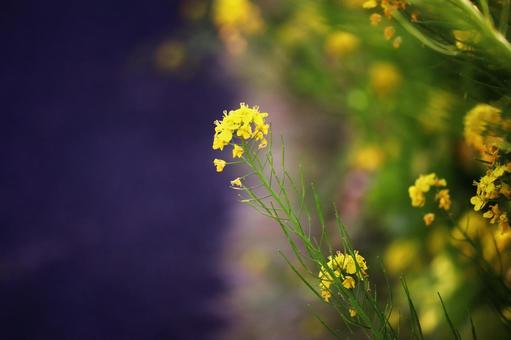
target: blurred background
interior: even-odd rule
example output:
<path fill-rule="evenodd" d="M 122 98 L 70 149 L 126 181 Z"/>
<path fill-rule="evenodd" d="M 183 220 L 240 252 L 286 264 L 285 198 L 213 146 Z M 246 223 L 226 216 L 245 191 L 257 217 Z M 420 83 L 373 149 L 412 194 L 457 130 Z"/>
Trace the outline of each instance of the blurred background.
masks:
<path fill-rule="evenodd" d="M 210 157 L 212 119 L 231 103 L 240 103 L 235 89 L 214 55 L 202 55 L 201 65 L 194 65 L 190 72 L 172 73 L 158 65 L 157 49 L 183 28 L 178 1 L 40 1 L 2 1 L 0 15 L 1 141 L 0 250 L 0 339 L 208 339 L 226 324 L 226 320 L 212 305 L 225 291 L 225 280 L 218 270 L 222 244 L 227 229 L 228 203 L 227 189 L 212 170 Z"/>
<path fill-rule="evenodd" d="M 80 1 L 52 1 L 6 0 L 0 12 L 1 121 L 0 126 L 0 234 L 0 339 L 329 339 L 327 332 L 311 313 L 311 309 L 340 326 L 326 304 L 317 301 L 276 252 L 290 250 L 280 230 L 271 221 L 238 203 L 227 184 L 244 170 L 228 166 L 223 174 L 216 173 L 211 160 L 220 156 L 212 150 L 213 121 L 243 102 L 269 112 L 274 135 L 287 139 L 288 167 L 292 173 L 302 164 L 308 180 L 315 182 L 324 203 L 334 202 L 358 248 L 374 266 L 383 260 L 396 293 L 396 310 L 391 319 L 394 324 L 407 317 L 398 277 L 406 273 L 426 336 L 443 338 L 448 334 L 436 296 L 438 290 L 451 309 L 452 318 L 468 333 L 467 310 L 471 312 L 481 334 L 503 335 L 498 318 L 487 311 L 483 286 L 456 249 L 462 247 L 452 242 L 450 227 L 440 217 L 434 229 L 424 227 L 423 212 L 411 207 L 407 189 L 419 174 L 435 171 L 447 181 L 454 197 L 453 216 L 462 223 L 470 216 L 479 229 L 491 230 L 486 220 L 470 214 L 471 183 L 483 171 L 474 153 L 463 141 L 463 115 L 479 101 L 497 98 L 497 94 L 475 81 L 478 67 L 450 60 L 425 48 L 386 17 L 377 19 L 361 7 L 364 0 L 228 0 Z M 507 239 L 497 239 L 503 251 L 510 244 Z M 373 273 L 372 279 L 383 286 L 381 274 Z M 488 251 L 489 261 L 497 255 Z"/>

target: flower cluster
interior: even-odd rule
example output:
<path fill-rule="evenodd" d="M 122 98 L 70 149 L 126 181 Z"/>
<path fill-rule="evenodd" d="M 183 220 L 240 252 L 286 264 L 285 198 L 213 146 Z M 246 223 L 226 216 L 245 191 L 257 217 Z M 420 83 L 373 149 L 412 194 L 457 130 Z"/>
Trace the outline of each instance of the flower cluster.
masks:
<path fill-rule="evenodd" d="M 327 264 L 328 269 L 322 266 L 319 274 L 321 295 L 327 303 L 332 296 L 331 289 L 330 289 L 334 281 L 332 274 L 337 278 L 344 288 L 349 289 L 355 288 L 356 284 L 356 278 L 363 280 L 367 275 L 366 271 L 367 269 L 367 265 L 364 258 L 355 250 L 355 257 L 349 254 L 345 254 L 338 251 L 334 256 L 329 256 Z"/>
<path fill-rule="evenodd" d="M 429 192 L 431 187 L 444 187 L 448 184 L 445 179 L 439 179 L 435 173 L 431 173 L 427 175 L 421 175 L 416 179 L 415 184 L 409 187 L 409 195 L 411 199 L 411 203 L 413 207 L 423 207 L 426 201 L 425 193 Z M 444 188 L 443 192 L 444 192 L 441 196 L 445 201 L 448 196 L 448 190 Z M 444 206 L 448 203 L 444 202 L 443 204 Z M 450 200 L 448 205 L 450 208 Z"/>
<path fill-rule="evenodd" d="M 242 158 L 244 151 L 244 146 L 231 142 L 237 138 L 244 144 L 251 139 L 259 142 L 258 147 L 260 149 L 265 148 L 268 144 L 266 137 L 269 131 L 269 126 L 264 119 L 269 115 L 266 113 L 260 112 L 257 106 L 251 108 L 242 102 L 239 109 L 233 110 L 228 112 L 224 111 L 224 118 L 220 121 L 215 121 L 215 132 L 212 146 L 214 150 L 223 150 L 226 145 L 233 145 L 232 154 L 232 158 Z M 222 172 L 227 162 L 220 159 L 215 159 L 214 164 L 218 172 Z"/>
<path fill-rule="evenodd" d="M 423 207 L 426 202 L 426 198 L 425 194 L 430 191 L 431 187 L 446 187 L 447 183 L 445 179 L 438 178 L 434 172 L 426 175 L 420 175 L 412 186 L 409 187 L 409 194 L 411 201 L 411 205 L 414 207 Z M 438 207 L 446 211 L 450 210 L 452 203 L 448 189 L 440 189 L 435 196 L 435 200 L 438 204 Z M 424 221 L 426 225 L 431 225 L 435 218 L 434 213 L 428 213 L 424 215 Z"/>
<path fill-rule="evenodd" d="M 470 201 L 474 206 L 474 211 L 479 211 L 485 206 L 488 201 L 497 199 L 501 194 L 509 198 L 511 193 L 509 185 L 499 179 L 507 172 L 511 172 L 511 162 L 506 165 L 500 165 L 488 170 L 485 175 L 478 182 L 474 180 L 474 183 L 477 187 L 476 196 L 471 197 Z"/>
<path fill-rule="evenodd" d="M 464 119 L 464 136 L 467 144 L 477 150 L 480 154 L 483 160 L 492 164 L 498 160 L 499 156 L 499 150 L 502 146 L 504 139 L 498 135 L 500 130 L 510 130 L 511 126 L 511 121 L 507 119 L 503 119 L 501 113 L 500 109 L 488 104 L 477 104 L 472 110 L 468 112 Z"/>
<path fill-rule="evenodd" d="M 502 196 L 509 200 L 511 197 L 511 187 L 504 180 L 506 173 L 511 173 L 511 162 L 506 165 L 498 165 L 488 170 L 485 175 L 477 182 L 476 180 L 473 184 L 477 186 L 476 195 L 470 199 L 471 204 L 474 205 L 474 210 L 479 211 L 484 208 L 487 203 L 491 201 L 495 201 Z M 509 229 L 509 224 L 507 214 L 500 209 L 498 203 L 496 203 L 488 207 L 491 208 L 483 214 L 483 217 L 490 219 L 490 223 L 493 224 L 498 223 L 502 230 L 504 231 Z"/>
<path fill-rule="evenodd" d="M 384 17 L 389 21 L 391 20 L 393 15 L 394 11 L 399 10 L 405 10 L 408 6 L 408 2 L 405 0 L 368 0 L 363 3 L 362 7 L 366 9 L 375 9 L 379 6 L 382 10 L 382 14 L 375 12 L 371 14 L 370 18 L 370 23 L 374 26 L 378 26 Z M 402 38 L 398 36 L 394 38 L 395 34 L 395 29 L 393 25 L 389 25 L 384 28 L 383 34 L 386 40 L 391 40 L 393 37 L 394 39 L 392 43 L 394 48 L 399 48 L 402 42 Z M 416 20 L 417 15 L 414 12 L 412 15 L 412 20 Z"/>
<path fill-rule="evenodd" d="M 215 0 L 212 5 L 212 18 L 218 29 L 220 39 L 224 44 L 228 52 L 234 55 L 238 55 L 245 51 L 247 47 L 247 41 L 244 35 L 257 35 L 264 31 L 265 25 L 261 15 L 259 7 L 248 0 Z"/>
<path fill-rule="evenodd" d="M 498 224 L 503 232 L 509 229 L 509 223 L 507 213 L 502 211 L 502 203 L 499 207 L 499 199 L 504 198 L 507 200 L 511 199 L 511 189 L 507 174 L 511 172 L 511 163 L 508 156 L 509 151 L 506 140 L 503 136 L 505 132 L 511 130 L 511 120 L 502 117 L 502 110 L 488 104 L 478 104 L 471 110 L 466 115 L 464 119 L 464 135 L 466 143 L 480 153 L 481 158 L 489 167 L 484 176 L 473 183 L 476 187 L 476 195 L 470 198 L 470 202 L 474 207 L 474 211 L 479 212 L 488 205 L 488 209 L 483 213 L 483 217 L 490 220 L 490 224 Z"/>

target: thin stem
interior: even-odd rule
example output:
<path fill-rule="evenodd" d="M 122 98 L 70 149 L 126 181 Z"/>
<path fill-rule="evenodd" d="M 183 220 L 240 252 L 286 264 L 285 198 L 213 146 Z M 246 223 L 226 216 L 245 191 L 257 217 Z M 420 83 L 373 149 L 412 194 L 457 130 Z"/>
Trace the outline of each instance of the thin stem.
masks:
<path fill-rule="evenodd" d="M 508 25 L 510 6 L 510 0 L 503 0 L 502 3 L 502 7 L 499 24 L 499 32 L 505 36 L 507 35 Z"/>

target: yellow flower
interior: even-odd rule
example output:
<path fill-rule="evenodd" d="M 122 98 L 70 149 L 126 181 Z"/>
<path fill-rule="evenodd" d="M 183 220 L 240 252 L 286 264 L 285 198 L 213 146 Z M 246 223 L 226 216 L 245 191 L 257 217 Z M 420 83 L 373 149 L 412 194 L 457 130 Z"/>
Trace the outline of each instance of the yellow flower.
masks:
<path fill-rule="evenodd" d="M 364 170 L 371 171 L 375 171 L 381 166 L 385 159 L 384 150 L 376 145 L 368 145 L 355 150 L 352 162 L 354 167 Z"/>
<path fill-rule="evenodd" d="M 358 37 L 351 33 L 342 31 L 337 31 L 330 34 L 327 38 L 325 42 L 324 50 L 326 55 L 331 58 L 342 57 L 356 51 L 359 45 L 359 41 Z"/>
<path fill-rule="evenodd" d="M 362 5 L 363 8 L 366 9 L 370 9 L 374 8 L 378 5 L 376 0 L 367 0 L 369 1 L 365 1 Z"/>
<path fill-rule="evenodd" d="M 497 181 L 507 172 L 511 172 L 507 165 L 497 165 L 494 169 L 489 169 L 483 177 L 479 181 L 473 183 L 477 186 L 476 195 L 472 197 L 470 201 L 474 206 L 474 210 L 478 211 L 490 200 L 497 199 L 501 193 L 507 197 L 509 188 L 507 184 L 501 181 Z"/>
<path fill-rule="evenodd" d="M 318 275 L 320 281 L 319 285 L 323 299 L 328 302 L 328 300 L 331 296 L 330 288 L 334 281 L 342 284 L 344 288 L 351 289 L 356 286 L 356 280 L 354 274 L 362 281 L 366 275 L 367 266 L 365 260 L 357 251 L 354 252 L 355 256 L 348 254 L 344 254 L 338 251 L 334 256 L 328 256 L 328 260 L 326 264 L 326 267 L 322 266 Z M 335 275 L 333 278 L 331 274 Z"/>
<path fill-rule="evenodd" d="M 446 183 L 445 179 L 438 179 L 435 173 L 431 173 L 427 175 L 420 175 L 418 179 L 415 181 L 415 185 L 419 190 L 423 192 L 427 192 L 429 191 L 431 186 L 435 186 L 439 187 L 446 186 L 447 183 Z"/>
<path fill-rule="evenodd" d="M 487 203 L 478 196 L 473 196 L 472 198 L 471 196 L 470 202 L 473 206 L 474 204 L 474 210 L 477 211 L 481 210 L 483 206 Z"/>
<path fill-rule="evenodd" d="M 267 145 L 267 141 L 264 137 L 263 139 L 258 146 L 258 149 L 262 149 L 266 147 Z"/>
<path fill-rule="evenodd" d="M 242 125 L 237 131 L 237 136 L 240 137 L 241 137 L 246 140 L 252 137 L 252 130 L 250 125 L 248 124 L 244 124 L 246 125 Z"/>
<path fill-rule="evenodd" d="M 411 199 L 411 203 L 413 207 L 420 207 L 424 206 L 425 202 L 425 193 L 429 192 L 429 191 L 432 186 L 439 187 L 445 187 L 447 184 L 446 180 L 438 178 L 435 173 L 431 173 L 426 175 L 420 175 L 416 180 L 413 186 L 410 186 L 408 190 Z M 443 198 L 442 203 L 442 207 L 450 207 L 450 199 L 447 192 L 442 192 L 441 198 Z"/>
<path fill-rule="evenodd" d="M 384 11 L 384 15 L 390 19 L 392 15 L 395 10 L 400 9 L 406 9 L 406 8 L 408 4 L 406 0 L 385 0 L 381 2 L 381 6 Z"/>
<path fill-rule="evenodd" d="M 254 107 L 250 108 L 243 103 L 241 103 L 240 108 L 229 112 L 224 111 L 224 118 L 220 121 L 215 121 L 215 131 L 213 143 L 213 149 L 223 150 L 224 147 L 230 143 L 235 136 L 240 137 L 245 140 L 253 138 L 256 140 L 263 140 L 265 135 L 267 135 L 269 131 L 269 125 L 264 121 L 268 114 L 263 112 L 259 112 L 259 107 Z M 234 146 L 233 153 L 233 157 L 241 157 L 244 151 L 238 146 Z"/>
<path fill-rule="evenodd" d="M 402 82 L 402 77 L 398 69 L 392 64 L 384 62 L 378 62 L 371 66 L 369 72 L 371 84 L 372 87 L 379 96 L 385 96 L 390 94 L 400 86 Z"/>
<path fill-rule="evenodd" d="M 409 189 L 409 195 L 411 199 L 411 203 L 413 207 L 420 207 L 424 206 L 425 202 L 425 197 L 423 193 L 420 189 L 415 186 L 410 186 Z"/>
<path fill-rule="evenodd" d="M 372 15 L 371 13 L 370 19 L 369 17 L 371 25 L 376 26 L 381 22 L 382 18 L 382 16 L 381 15 L 377 13 L 373 13 Z"/>
<path fill-rule="evenodd" d="M 236 144 L 235 143 L 233 147 L 232 154 L 233 158 L 237 158 L 235 157 L 241 158 L 243 154 L 244 151 L 243 148 Z"/>
<path fill-rule="evenodd" d="M 216 171 L 218 172 L 222 172 L 226 164 L 226 161 L 219 159 L 214 159 L 214 161 L 213 162 L 216 167 Z"/>
<path fill-rule="evenodd" d="M 325 302 L 329 302 L 329 300 L 331 297 L 332 296 L 329 290 L 322 290 L 321 293 L 321 295 Z"/>
<path fill-rule="evenodd" d="M 502 215 L 502 212 L 499 207 L 498 204 L 493 204 L 495 205 L 490 206 L 490 210 L 486 211 L 483 215 L 484 218 L 489 219 L 491 224 L 494 224 L 500 220 L 500 216 Z"/>
<path fill-rule="evenodd" d="M 348 289 L 351 289 L 355 287 L 355 280 L 354 278 L 350 276 L 346 276 L 342 283 L 343 286 Z"/>
<path fill-rule="evenodd" d="M 350 316 L 351 318 L 352 316 L 352 318 L 356 316 L 357 315 L 357 311 L 355 309 L 351 308 L 350 307 L 348 311 Z"/>
<path fill-rule="evenodd" d="M 355 274 L 357 270 L 357 268 L 355 262 L 355 261 L 351 255 L 349 255 L 344 257 L 343 270 L 348 274 Z"/>
<path fill-rule="evenodd" d="M 393 40 L 392 47 L 397 49 L 398 48 L 401 46 L 402 42 L 402 38 L 403 37 L 399 36 L 397 37 Z"/>
<path fill-rule="evenodd" d="M 435 199 L 438 201 L 440 209 L 449 210 L 451 206 L 451 201 L 448 189 L 445 189 L 441 190 L 436 194 Z"/>
<path fill-rule="evenodd" d="M 384 255 L 384 260 L 385 268 L 392 274 L 397 274 L 404 271 L 408 268 L 415 266 L 419 263 L 420 253 L 419 247 L 419 243 L 416 241 L 408 239 L 394 240 L 387 248 Z"/>
<path fill-rule="evenodd" d="M 240 178 L 239 177 L 231 181 L 230 182 L 232 186 L 242 187 L 242 183 Z"/>
<path fill-rule="evenodd" d="M 259 131 L 255 131 L 257 132 L 254 132 L 253 136 L 254 140 L 258 141 L 263 139 L 264 137 L 264 136 L 263 132 Z"/>
<path fill-rule="evenodd" d="M 466 143 L 481 152 L 484 150 L 486 142 L 486 134 L 490 126 L 497 126 L 502 123 L 501 110 L 488 104 L 479 104 L 467 113 L 464 119 L 464 135 Z"/>
<path fill-rule="evenodd" d="M 365 275 L 365 272 L 368 268 L 366 263 L 365 258 L 360 255 L 359 255 L 358 251 L 355 251 L 355 255 L 357 263 L 359 267 Z"/>
<path fill-rule="evenodd" d="M 507 213 L 504 213 L 500 215 L 499 220 L 499 227 L 500 227 L 502 232 L 507 232 L 510 228 L 509 219 L 508 221 Z"/>
<path fill-rule="evenodd" d="M 384 30 L 384 36 L 386 40 L 390 40 L 395 34 L 395 28 L 392 26 L 386 26 Z"/>
<path fill-rule="evenodd" d="M 213 149 L 218 149 L 223 150 L 223 147 L 229 144 L 233 136 L 231 131 L 227 129 L 221 129 L 217 134 L 214 139 L 213 145 Z"/>
<path fill-rule="evenodd" d="M 264 29 L 264 23 L 261 17 L 259 8 L 248 0 L 215 0 L 212 7 L 213 21 L 219 27 L 221 31 L 242 31 L 248 34 L 256 34 L 260 32 Z"/>
<path fill-rule="evenodd" d="M 433 213 L 428 213 L 423 216 L 424 221 L 425 225 L 427 226 L 431 225 L 434 221 L 435 217 L 435 214 Z"/>

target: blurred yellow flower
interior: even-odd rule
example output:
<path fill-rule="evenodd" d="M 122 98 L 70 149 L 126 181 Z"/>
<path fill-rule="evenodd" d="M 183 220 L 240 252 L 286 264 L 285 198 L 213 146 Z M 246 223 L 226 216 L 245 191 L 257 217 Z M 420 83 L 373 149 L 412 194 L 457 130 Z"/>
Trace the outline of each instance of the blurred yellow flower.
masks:
<path fill-rule="evenodd" d="M 350 316 L 351 317 L 355 317 L 357 315 L 357 311 L 355 309 L 351 308 L 350 307 L 348 311 Z"/>
<path fill-rule="evenodd" d="M 347 8 L 352 9 L 361 9 L 364 2 L 368 1 L 366 0 L 340 0 L 341 5 Z"/>
<path fill-rule="evenodd" d="M 372 15 L 371 13 L 370 19 L 369 17 L 371 25 L 376 26 L 381 22 L 382 18 L 382 16 L 381 15 L 377 13 L 373 13 Z"/>
<path fill-rule="evenodd" d="M 290 19 L 279 27 L 279 29 L 277 33 L 279 41 L 285 46 L 293 46 L 302 43 L 308 43 L 308 39 L 319 36 L 324 36 L 328 31 L 328 27 L 325 21 L 326 21 L 317 2 L 309 1 L 298 3 Z"/>
<path fill-rule="evenodd" d="M 394 91 L 401 85 L 402 79 L 401 75 L 398 69 L 392 64 L 384 62 L 377 62 L 370 67 L 369 73 L 371 85 L 375 92 L 380 96 L 385 96 L 390 94 Z"/>
<path fill-rule="evenodd" d="M 421 326 L 422 331 L 426 334 L 431 334 L 435 329 L 439 323 L 440 319 L 441 321 L 440 315 L 440 311 L 437 307 L 433 305 L 428 308 L 423 312 L 420 313 L 419 318 L 419 319 Z"/>
<path fill-rule="evenodd" d="M 451 206 L 451 200 L 448 189 L 443 189 L 438 192 L 435 197 L 435 200 L 437 200 L 439 205 L 438 205 L 440 209 L 449 210 Z"/>
<path fill-rule="evenodd" d="M 397 49 L 398 48 L 401 46 L 402 42 L 402 38 L 403 37 L 399 36 L 397 37 L 393 40 L 392 47 Z"/>
<path fill-rule="evenodd" d="M 484 151 L 485 144 L 487 144 L 486 135 L 490 126 L 497 126 L 502 123 L 501 110 L 488 104 L 479 104 L 467 113 L 464 119 L 464 135 L 466 143 L 481 152 Z"/>
<path fill-rule="evenodd" d="M 156 49 L 154 58 L 156 66 L 163 71 L 173 71 L 177 69 L 184 63 L 186 56 L 186 52 L 184 44 L 174 40 L 170 40 L 163 43 Z"/>
<path fill-rule="evenodd" d="M 214 0 L 212 7 L 213 22 L 222 29 L 237 30 L 250 34 L 260 33 L 264 27 L 264 23 L 261 17 L 259 8 L 248 0 Z"/>
<path fill-rule="evenodd" d="M 434 221 L 435 217 L 435 214 L 433 213 L 428 213 L 423 216 L 424 221 L 425 225 L 427 226 L 431 225 Z"/>
<path fill-rule="evenodd" d="M 416 179 L 415 186 L 420 190 L 424 192 L 428 192 L 429 191 L 431 186 L 442 187 L 446 186 L 447 184 L 445 179 L 439 179 L 434 172 L 426 175 L 420 175 L 417 180 Z"/>
<path fill-rule="evenodd" d="M 352 162 L 354 167 L 364 170 L 369 171 L 374 171 L 378 169 L 382 164 L 384 160 L 384 151 L 380 148 L 374 145 L 368 145 L 354 151 L 353 161 Z"/>
<path fill-rule="evenodd" d="M 232 55 L 240 55 L 246 50 L 247 44 L 244 35 L 255 35 L 264 31 L 265 27 L 258 7 L 248 0 L 214 0 L 212 7 L 212 13 L 213 21 L 217 27 L 219 36 L 225 46 L 227 51 Z"/>
<path fill-rule="evenodd" d="M 386 40 L 390 40 L 395 34 L 395 28 L 392 26 L 386 26 L 384 30 L 384 36 Z"/>
<path fill-rule="evenodd" d="M 414 207 L 420 207 L 424 206 L 425 202 L 425 197 L 424 193 L 420 189 L 415 186 L 410 186 L 408 190 L 409 191 L 409 195 L 411 199 L 411 205 Z"/>
<path fill-rule="evenodd" d="M 342 31 L 337 31 L 328 35 L 325 42 L 324 50 L 326 55 L 331 58 L 335 58 L 342 57 L 356 51 L 360 43 L 358 37 L 351 33 Z"/>
<path fill-rule="evenodd" d="M 408 190 L 411 199 L 411 203 L 413 207 L 420 207 L 424 206 L 425 202 L 425 193 L 429 192 L 429 191 L 432 186 L 439 187 L 445 187 L 447 184 L 445 179 L 441 179 L 437 177 L 435 173 L 431 173 L 426 175 L 420 175 L 416 180 L 413 186 L 410 186 Z M 450 199 L 447 192 L 443 192 L 440 198 L 442 198 L 442 206 L 445 210 L 446 205 L 450 208 Z"/>
<path fill-rule="evenodd" d="M 419 246 L 417 242 L 413 240 L 408 240 L 404 239 L 402 240 L 397 240 L 392 242 L 386 250 L 384 256 L 384 260 L 385 268 L 392 274 L 397 274 L 402 272 L 414 264 L 417 260 L 419 252 Z"/>
<path fill-rule="evenodd" d="M 429 97 L 428 103 L 424 111 L 420 114 L 419 119 L 422 126 L 429 132 L 443 132 L 447 130 L 449 126 L 449 118 L 450 118 L 453 105 L 456 99 L 453 95 L 447 92 L 435 89 L 433 89 Z"/>
<path fill-rule="evenodd" d="M 366 0 L 362 5 L 363 8 L 367 9 L 371 9 L 377 7 L 378 4 L 376 0 Z"/>

